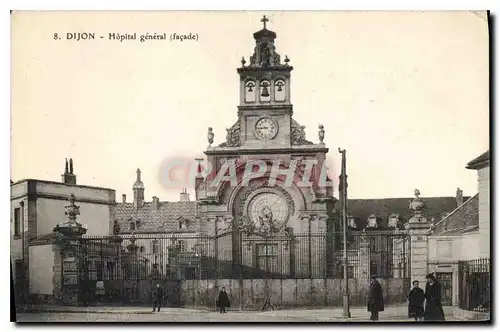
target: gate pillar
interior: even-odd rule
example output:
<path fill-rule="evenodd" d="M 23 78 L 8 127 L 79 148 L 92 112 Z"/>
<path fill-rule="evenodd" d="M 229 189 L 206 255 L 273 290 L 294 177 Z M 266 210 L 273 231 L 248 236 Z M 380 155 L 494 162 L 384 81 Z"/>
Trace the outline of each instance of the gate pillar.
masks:
<path fill-rule="evenodd" d="M 79 272 L 82 268 L 78 251 L 80 243 L 80 239 L 87 231 L 81 224 L 76 221 L 76 216 L 79 215 L 79 206 L 75 205 L 76 198 L 72 193 L 69 198 L 69 205 L 65 207 L 65 213 L 68 217 L 68 220 L 64 222 L 61 226 L 57 225 L 53 231 L 62 235 L 57 241 L 60 248 L 62 267 L 62 283 L 59 290 L 58 302 L 63 305 L 71 305 L 76 306 L 80 304 L 80 289 L 78 280 Z"/>
<path fill-rule="evenodd" d="M 420 193 L 416 188 L 415 193 L 416 198 L 411 202 L 409 208 L 413 211 L 413 215 L 405 226 L 410 235 L 409 247 L 410 259 L 410 273 L 411 281 L 417 280 L 421 284 L 425 284 L 425 278 L 428 273 L 428 237 L 427 232 L 430 227 L 430 223 L 424 215 L 424 204 L 419 197 Z"/>

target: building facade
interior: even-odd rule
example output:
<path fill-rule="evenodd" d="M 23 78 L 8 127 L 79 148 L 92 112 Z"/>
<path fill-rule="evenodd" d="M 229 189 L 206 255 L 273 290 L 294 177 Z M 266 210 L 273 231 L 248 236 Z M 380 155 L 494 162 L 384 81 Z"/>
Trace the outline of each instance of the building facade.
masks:
<path fill-rule="evenodd" d="M 478 302 L 470 305 L 475 308 L 480 305 L 489 307 L 489 281 L 490 231 L 489 218 L 490 214 L 489 199 L 489 151 L 484 153 L 467 164 L 466 168 L 476 170 L 478 174 L 478 193 L 467 199 L 458 207 L 435 224 L 428 232 L 429 272 L 433 272 L 441 282 L 443 290 L 443 302 L 447 305 L 452 305 L 456 308 L 464 306 L 464 302 Z M 472 295 L 478 299 L 463 299 L 470 296 L 470 285 L 478 291 Z"/>

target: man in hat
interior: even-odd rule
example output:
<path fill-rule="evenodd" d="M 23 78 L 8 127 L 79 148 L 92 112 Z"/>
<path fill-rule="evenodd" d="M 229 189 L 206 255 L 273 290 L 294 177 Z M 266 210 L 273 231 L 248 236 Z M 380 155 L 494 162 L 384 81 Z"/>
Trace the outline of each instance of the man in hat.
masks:
<path fill-rule="evenodd" d="M 372 275 L 371 280 L 368 297 L 368 301 L 367 310 L 371 313 L 370 320 L 375 321 L 379 320 L 379 312 L 384 311 L 384 304 L 382 287 L 378 281 L 376 275 Z"/>
<path fill-rule="evenodd" d="M 163 298 L 163 290 L 162 286 L 158 283 L 155 288 L 153 294 L 153 312 L 157 311 L 160 312 L 162 302 Z"/>

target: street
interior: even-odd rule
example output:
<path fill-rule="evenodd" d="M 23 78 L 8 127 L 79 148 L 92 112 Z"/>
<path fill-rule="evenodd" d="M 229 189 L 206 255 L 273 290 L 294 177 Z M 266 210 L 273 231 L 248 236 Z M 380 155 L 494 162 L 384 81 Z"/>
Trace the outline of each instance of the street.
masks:
<path fill-rule="evenodd" d="M 350 319 L 342 319 L 335 311 L 323 309 L 313 310 L 285 310 L 261 312 L 244 312 L 238 311 L 221 314 L 217 312 L 189 309 L 179 309 L 167 308 L 159 313 L 154 313 L 145 308 L 140 312 L 120 312 L 108 313 L 91 312 L 87 313 L 79 312 L 54 312 L 24 313 L 18 314 L 18 322 L 133 322 L 337 322 L 350 321 L 355 322 L 368 321 L 369 314 L 358 313 Z M 394 321 L 399 322 L 412 320 L 400 315 L 398 316 L 387 316 L 381 315 L 380 321 Z M 458 321 L 454 317 L 447 315 L 447 321 Z"/>

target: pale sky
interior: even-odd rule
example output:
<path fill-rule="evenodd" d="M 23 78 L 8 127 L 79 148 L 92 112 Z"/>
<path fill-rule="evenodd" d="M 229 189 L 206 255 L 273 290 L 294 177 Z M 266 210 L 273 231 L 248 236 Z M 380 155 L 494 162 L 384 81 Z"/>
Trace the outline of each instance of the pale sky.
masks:
<path fill-rule="evenodd" d="M 326 127 L 325 145 L 330 148 L 329 156 L 336 166 L 340 166 L 338 147 L 347 149 L 349 198 L 409 197 L 417 187 L 423 196 L 453 196 L 457 187 L 462 188 L 465 196 L 477 193 L 476 173 L 465 169 L 465 164 L 489 148 L 488 28 L 484 13 L 478 15 L 468 12 L 266 12 L 43 12 L 17 12 L 12 15 L 12 181 L 28 178 L 57 181 L 64 170 L 64 158 L 73 157 L 78 184 L 114 188 L 119 201 L 124 192 L 131 201 L 136 168 L 141 168 L 147 201 L 156 195 L 162 200 L 177 200 L 179 189 L 169 190 L 162 186 L 159 175 L 162 160 L 179 156 L 191 158 L 202 157 L 207 145 L 207 127 L 214 127 L 216 145 L 225 141 L 225 130 L 236 121 L 239 98 L 239 78 L 236 72 L 243 55 L 247 61 L 254 48 L 253 33 L 261 29 L 260 19 L 264 13 L 270 20 L 266 26 L 277 33 L 276 49 L 283 59 L 287 54 L 293 67 L 291 89 L 295 120 L 306 127 L 307 139 L 318 143 L 317 127 L 321 123 Z M 108 41 L 108 33 L 198 33 L 198 41 Z M 52 39 L 55 32 L 94 32 L 105 39 L 78 42 Z"/>

